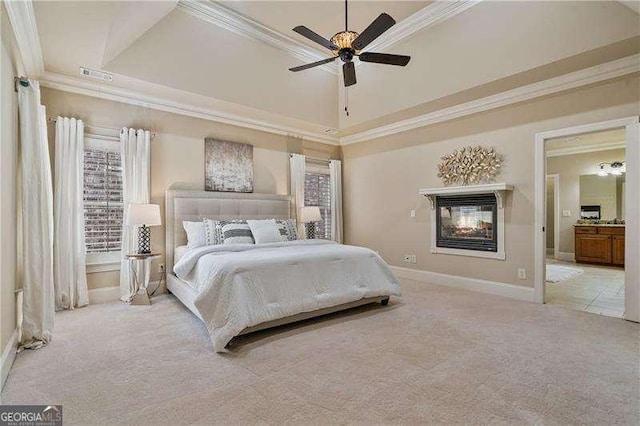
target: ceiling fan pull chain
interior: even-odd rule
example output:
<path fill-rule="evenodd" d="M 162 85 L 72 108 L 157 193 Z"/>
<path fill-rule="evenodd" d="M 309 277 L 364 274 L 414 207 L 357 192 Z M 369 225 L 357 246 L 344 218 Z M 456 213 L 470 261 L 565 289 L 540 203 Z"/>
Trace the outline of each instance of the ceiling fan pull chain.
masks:
<path fill-rule="evenodd" d="M 348 89 L 349 88 L 345 87 L 345 106 L 344 108 L 346 116 L 349 117 L 348 97 Z"/>

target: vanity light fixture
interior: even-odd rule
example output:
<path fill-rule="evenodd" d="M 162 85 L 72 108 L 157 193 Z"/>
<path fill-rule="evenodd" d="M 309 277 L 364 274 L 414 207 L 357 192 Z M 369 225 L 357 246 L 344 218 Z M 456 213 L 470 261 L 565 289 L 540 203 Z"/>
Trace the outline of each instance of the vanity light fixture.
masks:
<path fill-rule="evenodd" d="M 598 176 L 606 176 L 610 174 L 616 176 L 620 176 L 626 172 L 625 161 L 615 161 L 610 163 L 602 162 L 599 165 L 599 170 L 597 173 Z M 605 166 L 608 166 L 609 171 L 605 170 Z"/>

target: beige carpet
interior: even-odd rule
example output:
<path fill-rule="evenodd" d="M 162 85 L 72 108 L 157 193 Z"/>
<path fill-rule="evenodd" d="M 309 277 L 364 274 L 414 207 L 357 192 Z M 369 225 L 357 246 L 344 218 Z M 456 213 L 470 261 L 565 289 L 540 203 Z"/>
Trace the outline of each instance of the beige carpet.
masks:
<path fill-rule="evenodd" d="M 57 315 L 54 341 L 43 350 L 20 352 L 2 394 L 2 403 L 63 403 L 66 424 L 282 424 L 389 423 L 606 424 L 638 424 L 639 391 L 638 384 L 639 325 L 620 320 L 553 306 L 540 306 L 496 297 L 406 281 L 404 298 L 393 300 L 389 307 L 365 308 L 241 338 L 230 355 L 214 354 L 204 327 L 173 296 L 157 296 L 152 307 L 130 307 L 116 303 L 93 306 Z"/>

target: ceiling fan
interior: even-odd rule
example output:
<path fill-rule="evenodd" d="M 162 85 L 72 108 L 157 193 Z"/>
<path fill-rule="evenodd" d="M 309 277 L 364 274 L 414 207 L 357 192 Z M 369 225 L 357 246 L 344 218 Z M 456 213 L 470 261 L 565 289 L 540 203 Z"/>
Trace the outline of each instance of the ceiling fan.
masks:
<path fill-rule="evenodd" d="M 385 13 L 380 14 L 361 34 L 348 30 L 348 4 L 345 0 L 345 30 L 337 33 L 328 40 L 304 26 L 297 26 L 292 30 L 332 51 L 334 56 L 323 60 L 291 68 L 289 70 L 295 72 L 301 71 L 332 62 L 339 57 L 343 62 L 343 75 L 345 88 L 356 84 L 355 66 L 352 61 L 354 56 L 358 56 L 360 61 L 400 66 L 406 66 L 410 60 L 410 56 L 368 52 L 360 52 L 367 46 L 395 24 L 395 20 L 389 15 Z"/>

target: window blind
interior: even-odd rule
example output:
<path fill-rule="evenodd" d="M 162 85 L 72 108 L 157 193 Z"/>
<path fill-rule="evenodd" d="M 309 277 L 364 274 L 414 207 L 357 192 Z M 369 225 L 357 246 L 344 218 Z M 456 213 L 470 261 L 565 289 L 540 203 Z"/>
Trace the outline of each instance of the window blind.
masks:
<path fill-rule="evenodd" d="M 309 172 L 305 173 L 305 205 L 310 206 L 319 206 L 322 220 L 315 223 L 315 238 L 331 239 L 331 197 L 330 176 L 327 169 L 327 173 L 323 173 Z"/>
<path fill-rule="evenodd" d="M 87 253 L 98 253 L 121 251 L 121 242 L 123 218 L 123 192 L 121 160 L 119 152 L 85 147 L 84 154 L 84 209 L 85 231 L 85 245 Z"/>

